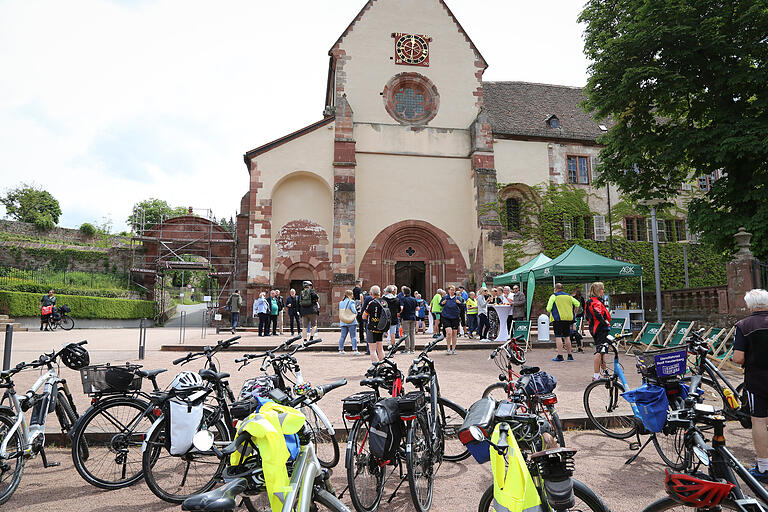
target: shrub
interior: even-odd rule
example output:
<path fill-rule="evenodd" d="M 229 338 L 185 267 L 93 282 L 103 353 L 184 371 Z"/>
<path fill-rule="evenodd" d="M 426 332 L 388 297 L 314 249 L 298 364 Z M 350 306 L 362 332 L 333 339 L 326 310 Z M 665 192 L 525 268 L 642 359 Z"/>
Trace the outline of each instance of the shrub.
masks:
<path fill-rule="evenodd" d="M 71 309 L 70 317 L 76 318 L 111 319 L 127 319 L 150 318 L 154 317 L 154 302 L 150 301 L 64 295 L 57 295 L 57 305 L 67 304 Z M 39 303 L 42 295 L 38 293 L 32 293 L 0 291 L 0 312 L 16 317 L 33 317 L 41 315 Z"/>
<path fill-rule="evenodd" d="M 91 237 L 95 235 L 96 233 L 96 227 L 91 224 L 86 222 L 81 225 L 79 229 L 82 234 L 86 236 Z"/>
<path fill-rule="evenodd" d="M 50 231 L 55 227 L 55 223 L 52 217 L 48 214 L 37 214 L 34 219 L 34 224 L 37 230 L 42 231 Z"/>

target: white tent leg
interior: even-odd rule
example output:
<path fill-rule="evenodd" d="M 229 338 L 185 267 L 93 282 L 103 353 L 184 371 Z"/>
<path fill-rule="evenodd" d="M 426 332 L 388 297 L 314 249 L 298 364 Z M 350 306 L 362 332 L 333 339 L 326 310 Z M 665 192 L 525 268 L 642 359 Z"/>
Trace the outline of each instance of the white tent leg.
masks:
<path fill-rule="evenodd" d="M 643 284 L 643 279 L 641 275 L 640 287 L 641 295 L 641 302 L 642 318 L 643 326 L 645 323 L 645 316 L 644 305 Z"/>

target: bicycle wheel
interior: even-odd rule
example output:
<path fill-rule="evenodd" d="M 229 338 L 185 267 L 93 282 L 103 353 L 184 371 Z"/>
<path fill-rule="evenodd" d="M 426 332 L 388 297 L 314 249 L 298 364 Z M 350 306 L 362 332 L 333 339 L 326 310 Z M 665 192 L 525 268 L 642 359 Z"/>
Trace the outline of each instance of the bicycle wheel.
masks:
<path fill-rule="evenodd" d="M 54 331 L 58 326 L 58 322 L 54 321 L 53 319 L 49 319 L 48 322 L 48 326 L 51 331 Z"/>
<path fill-rule="evenodd" d="M 558 415 L 553 406 L 548 407 L 548 411 L 547 415 L 554 434 L 556 440 L 561 448 L 566 447 L 565 443 L 564 434 L 563 430 L 562 423 Z"/>
<path fill-rule="evenodd" d="M 55 410 L 58 419 L 62 429 L 71 438 L 73 434 L 72 429 L 78 417 L 66 396 L 61 390 L 57 394 L 57 398 Z M 79 444 L 80 457 L 86 460 L 89 456 L 89 449 L 87 440 L 85 440 Z"/>
<path fill-rule="evenodd" d="M 337 465 L 340 457 L 339 447 L 337 439 L 329 431 L 315 411 L 310 407 L 304 407 L 300 409 L 306 419 L 305 426 L 309 429 L 310 436 L 315 445 L 317 459 L 324 468 L 332 468 Z"/>
<path fill-rule="evenodd" d="M 562 512 L 584 512 L 588 511 L 599 512 L 611 512 L 605 504 L 590 488 L 578 480 L 573 478 L 573 489 L 575 501 L 574 507 Z M 478 512 L 490 512 L 493 499 L 493 484 L 483 493 L 478 508 Z M 550 506 L 546 506 L 546 510 L 552 510 Z"/>
<path fill-rule="evenodd" d="M 367 442 L 369 427 L 366 421 L 362 419 L 357 419 L 350 430 L 347 446 L 345 466 L 347 470 L 347 477 L 351 501 L 357 512 L 372 512 L 377 510 L 383 492 L 385 467 L 380 466 L 368 450 Z"/>
<path fill-rule="evenodd" d="M 482 397 L 484 398 L 488 397 L 492 398 L 498 402 L 504 400 L 508 400 L 509 397 L 507 392 L 508 386 L 508 382 L 497 382 L 487 387 L 484 391 Z"/>
<path fill-rule="evenodd" d="M 0 459 L 0 506 L 8 501 L 19 486 L 23 472 L 25 461 L 23 454 L 24 445 L 20 434 L 21 430 L 17 428 L 8 442 L 7 447 L 8 459 Z M 7 414 L 0 414 L 0 441 L 5 439 L 14 424 L 14 417 Z"/>
<path fill-rule="evenodd" d="M 127 397 L 121 397 L 98 403 L 85 412 L 76 430 L 72 435 L 72 455 L 75 468 L 85 481 L 96 487 L 109 490 L 122 488 L 132 485 L 142 478 L 141 446 L 144 437 L 155 419 L 148 410 L 148 403 L 138 399 Z M 82 447 L 85 443 L 87 450 Z"/>
<path fill-rule="evenodd" d="M 406 439 L 406 464 L 411 497 L 417 512 L 426 512 L 430 509 L 433 498 L 435 455 L 429 446 L 429 429 L 426 416 L 421 414 L 415 419 L 410 422 Z"/>
<path fill-rule="evenodd" d="M 74 326 L 74 320 L 71 318 L 67 316 L 63 316 L 60 323 L 62 329 L 67 331 L 71 330 Z"/>
<path fill-rule="evenodd" d="M 438 402 L 439 408 L 442 418 L 442 423 L 441 427 L 444 440 L 444 447 L 443 460 L 457 462 L 468 458 L 470 454 L 468 450 L 461 441 L 458 436 L 460 430 L 466 415 L 466 410 L 462 407 L 455 403 L 440 396 Z"/>
<path fill-rule="evenodd" d="M 158 498 L 168 502 L 180 504 L 190 496 L 206 492 L 214 487 L 226 463 L 226 458 L 220 460 L 213 452 L 198 452 L 193 448 L 184 455 L 174 456 L 166 448 L 166 437 L 168 433 L 168 420 L 164 417 L 160 423 L 152 432 L 147 440 L 147 446 L 143 453 L 142 467 L 146 484 Z M 220 420 L 207 428 L 214 434 L 214 442 L 231 442 L 229 431 L 224 423 Z M 213 415 L 215 411 L 206 411 L 205 415 Z"/>
<path fill-rule="evenodd" d="M 584 391 L 583 404 L 588 417 L 596 428 L 610 437 L 618 439 L 625 439 L 634 435 L 636 431 L 633 412 L 630 404 L 620 396 L 625 390 L 620 382 L 607 379 L 600 379 L 589 384 Z"/>
<path fill-rule="evenodd" d="M 712 405 L 717 410 L 728 410 L 730 407 L 725 398 L 711 379 L 706 378 L 702 378 L 699 388 L 702 392 L 701 396 L 703 405 L 704 404 Z M 680 381 L 684 384 L 690 387 L 691 377 L 685 377 Z"/>
<path fill-rule="evenodd" d="M 693 510 L 691 507 L 685 506 L 668 497 L 665 497 L 655 502 L 643 509 L 643 512 L 690 512 Z M 720 510 L 731 510 L 738 511 L 743 509 L 730 500 L 725 500 L 719 504 Z M 716 510 L 715 508 L 707 510 Z"/>

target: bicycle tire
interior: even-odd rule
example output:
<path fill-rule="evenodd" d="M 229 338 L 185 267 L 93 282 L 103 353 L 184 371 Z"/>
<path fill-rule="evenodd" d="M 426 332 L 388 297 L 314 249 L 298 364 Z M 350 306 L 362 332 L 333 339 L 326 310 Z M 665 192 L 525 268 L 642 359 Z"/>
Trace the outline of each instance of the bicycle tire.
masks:
<path fill-rule="evenodd" d="M 55 321 L 51 319 L 49 319 L 48 322 L 48 326 L 51 331 L 55 331 L 58 326 L 58 323 Z"/>
<path fill-rule="evenodd" d="M 121 428 L 116 424 L 122 424 L 124 428 L 148 410 L 148 403 L 136 398 L 132 398 L 125 396 L 99 402 L 84 413 L 72 435 L 72 455 L 75 468 L 84 480 L 95 487 L 110 490 L 128 487 L 143 478 L 141 445 L 143 438 L 155 418 L 149 415 L 141 420 L 133 432 L 127 436 L 124 432 L 110 431 L 110 427 Z M 83 442 L 88 444 L 87 454 L 79 447 Z M 96 470 L 106 469 L 105 474 L 97 475 Z"/>
<path fill-rule="evenodd" d="M 75 325 L 74 321 L 71 317 L 65 316 L 63 316 L 60 323 L 62 329 L 66 331 L 67 331 L 71 330 L 74 326 Z"/>
<path fill-rule="evenodd" d="M 610 512 L 610 510 L 605 504 L 587 485 L 576 479 L 573 479 L 573 490 L 576 501 L 574 507 L 570 510 L 582 512 L 590 511 L 595 512 Z M 490 512 L 493 499 L 493 484 L 486 489 L 482 496 L 478 508 L 478 512 Z M 547 503 L 546 509 L 552 511 L 551 507 Z"/>
<path fill-rule="evenodd" d="M 560 448 L 566 447 L 563 428 L 562 423 L 557 413 L 552 406 L 549 410 L 550 423 L 554 430 L 556 439 Z"/>
<path fill-rule="evenodd" d="M 62 391 L 58 391 L 56 405 L 55 409 L 58 419 L 63 431 L 71 438 L 73 434 L 72 429 L 78 420 L 78 416 L 66 396 Z M 85 440 L 79 444 L 80 457 L 87 460 L 89 456 L 89 449 L 87 440 Z"/>
<path fill-rule="evenodd" d="M 406 464 L 411 497 L 417 512 L 427 512 L 431 507 L 434 491 L 434 469 L 436 462 L 436 455 L 429 446 L 429 431 L 427 418 L 423 413 L 410 422 L 406 438 Z"/>
<path fill-rule="evenodd" d="M 215 459 L 217 463 L 203 463 L 215 468 L 213 474 L 208 478 L 209 471 L 199 479 L 193 482 L 189 480 L 191 463 L 206 455 L 189 452 L 183 455 L 175 456 L 166 451 L 165 437 L 168 430 L 168 419 L 163 417 L 160 424 L 154 429 L 147 439 L 147 446 L 142 455 L 142 468 L 146 484 L 157 497 L 169 503 L 181 504 L 186 499 L 194 495 L 203 493 L 212 489 L 216 484 L 226 463 L 226 456 L 220 460 L 213 453 L 209 455 L 211 459 Z M 231 442 L 229 430 L 222 420 L 218 420 L 211 427 L 215 428 L 214 437 L 215 441 Z M 174 489 L 176 477 L 181 477 L 184 487 L 181 493 Z M 158 463 L 164 460 L 170 462 L 171 470 L 164 463 L 162 468 L 158 468 Z M 216 410 L 206 411 L 208 415 L 216 414 Z M 160 475 L 166 475 L 170 478 L 161 480 Z"/>
<path fill-rule="evenodd" d="M 362 419 L 357 419 L 351 428 L 347 445 L 345 463 L 347 471 L 347 478 L 350 498 L 354 507 L 357 512 L 373 512 L 377 510 L 383 494 L 385 467 L 381 467 L 375 459 L 371 456 L 370 452 L 366 452 L 367 446 L 367 422 Z M 373 490 L 369 498 L 362 496 L 362 492 Z M 364 481 L 361 477 L 372 477 L 370 482 Z"/>
<path fill-rule="evenodd" d="M 669 497 L 660 499 L 643 509 L 643 512 L 665 512 L 669 511 L 674 512 L 692 512 L 692 508 L 681 504 Z M 721 510 L 733 510 L 737 511 L 742 510 L 732 501 L 727 499 L 719 504 Z"/>
<path fill-rule="evenodd" d="M 509 397 L 507 390 L 508 386 L 508 382 L 498 382 L 493 384 L 492 384 L 485 389 L 482 396 L 483 398 L 490 397 L 496 400 L 496 401 L 507 400 Z"/>
<path fill-rule="evenodd" d="M 0 460 L 0 465 L 3 469 L 0 473 L 0 505 L 6 503 L 12 496 L 20 484 L 26 459 L 22 455 L 24 448 L 24 444 L 20 436 L 20 429 L 17 429 L 8 443 L 8 447 L 9 455 L 20 455 L 14 458 L 15 462 L 15 468 L 10 463 L 8 469 L 5 469 L 5 462 Z M 15 417 L 8 414 L 0 414 L 0 440 L 4 440 L 8 432 L 15 422 Z M 6 473 L 10 473 L 7 487 L 5 484 L 5 477 Z M 15 452 L 13 448 L 15 445 Z"/>
<path fill-rule="evenodd" d="M 320 418 L 311 407 L 303 407 L 301 410 L 306 419 L 305 426 L 309 427 L 310 435 L 315 445 L 316 456 L 321 466 L 327 468 L 333 468 L 338 464 L 340 457 L 340 451 L 337 439 L 327 428 Z"/>
<path fill-rule="evenodd" d="M 441 418 L 444 448 L 443 453 L 443 460 L 452 462 L 456 462 L 464 460 L 468 458 L 470 454 L 467 448 L 459 439 L 458 434 L 460 430 L 467 413 L 466 409 L 451 401 L 442 397 L 438 398 L 439 411 L 442 411 Z M 449 414 L 446 410 L 446 408 L 453 412 Z"/>
<path fill-rule="evenodd" d="M 625 439 L 635 435 L 637 427 L 634 421 L 631 405 L 619 395 L 625 390 L 619 381 L 613 382 L 613 390 L 609 379 L 600 379 L 589 384 L 585 389 L 583 397 L 583 404 L 587 415 L 591 423 L 599 430 L 610 437 L 617 439 Z M 598 406 L 599 395 L 602 391 L 608 402 L 615 401 L 624 413 L 612 416 L 601 416 L 604 420 L 599 421 L 594 413 L 602 409 L 607 410 L 607 406 Z M 594 400 L 590 399 L 594 393 Z M 611 397 L 612 392 L 616 395 Z"/>

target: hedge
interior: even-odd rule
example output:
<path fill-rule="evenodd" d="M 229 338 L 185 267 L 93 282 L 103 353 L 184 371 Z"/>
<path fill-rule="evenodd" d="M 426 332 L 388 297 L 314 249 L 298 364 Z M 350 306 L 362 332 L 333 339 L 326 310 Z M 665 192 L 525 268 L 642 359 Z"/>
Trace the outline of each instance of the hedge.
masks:
<path fill-rule="evenodd" d="M 122 298 L 129 297 L 136 292 L 129 290 L 116 288 L 108 289 L 84 288 L 73 286 L 45 284 L 26 281 L 11 283 L 1 285 L 3 291 L 8 291 L 47 294 L 48 290 L 53 287 L 57 297 L 61 293 L 66 295 L 99 297 L 112 298 Z"/>
<path fill-rule="evenodd" d="M 155 311 L 154 302 L 149 301 L 65 295 L 57 295 L 57 305 L 67 304 L 71 309 L 69 315 L 75 318 L 98 319 L 124 319 L 153 318 Z M 40 315 L 40 308 L 39 304 L 42 294 L 32 293 L 0 291 L 0 313 L 9 315 L 13 317 L 32 317 Z"/>

